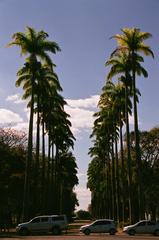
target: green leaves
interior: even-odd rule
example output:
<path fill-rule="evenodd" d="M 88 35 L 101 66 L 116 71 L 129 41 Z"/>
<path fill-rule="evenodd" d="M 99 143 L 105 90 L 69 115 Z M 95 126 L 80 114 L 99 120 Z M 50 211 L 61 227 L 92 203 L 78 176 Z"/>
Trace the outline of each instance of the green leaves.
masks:
<path fill-rule="evenodd" d="M 105 66 L 110 68 L 106 77 L 105 85 L 103 86 L 98 105 L 99 111 L 94 114 L 95 120 L 91 136 L 93 144 L 89 151 L 89 154 L 92 159 L 88 169 L 88 186 L 92 193 L 92 208 L 95 217 L 111 215 L 119 222 L 122 214 L 124 214 L 123 219 L 124 222 L 126 214 L 130 222 L 132 217 L 136 218 L 136 213 L 132 207 L 135 201 L 139 201 L 142 202 L 139 195 L 134 200 L 131 194 L 132 190 L 132 177 L 134 177 L 134 186 L 137 182 L 141 192 L 141 180 L 140 176 L 141 171 L 140 164 L 140 149 L 137 112 L 137 104 L 141 95 L 140 91 L 136 86 L 136 76 L 141 76 L 148 77 L 148 73 L 142 65 L 144 58 L 139 53 L 154 57 L 153 53 L 150 47 L 143 42 L 151 36 L 151 33 L 141 32 L 139 28 L 123 28 L 121 34 L 117 34 L 112 37 L 117 40 L 117 46 L 110 56 L 110 58 L 106 61 Z M 135 151 L 131 151 L 132 147 L 130 143 L 129 118 L 134 109 L 135 140 L 133 143 L 135 147 Z M 136 158 L 136 166 L 132 168 L 132 158 Z M 123 128 L 126 132 L 126 139 L 122 140 Z M 121 164 L 118 163 L 119 154 L 121 154 Z M 122 206 L 123 212 L 119 211 L 119 206 Z M 117 152 L 119 145 L 121 152 Z M 140 208 L 138 213 L 141 214 Z M 103 209 L 102 213 L 99 209 Z"/>
<path fill-rule="evenodd" d="M 69 190 L 63 187 L 64 191 L 61 193 L 61 186 L 62 182 L 59 181 L 61 172 L 56 170 L 63 158 L 63 153 L 65 153 L 66 165 L 70 163 L 71 165 L 71 159 L 75 160 L 68 151 L 73 148 L 75 139 L 70 129 L 71 123 L 68 118 L 71 117 L 63 110 L 66 103 L 63 97 L 59 93 L 62 89 L 57 75 L 54 70 L 55 66 L 50 57 L 49 53 L 56 53 L 61 50 L 59 46 L 56 42 L 48 40 L 49 35 L 42 30 L 38 32 L 33 28 L 27 27 L 25 33 L 17 32 L 12 37 L 13 41 L 7 45 L 10 46 L 16 45 L 20 47 L 22 55 L 27 56 L 24 66 L 18 71 L 17 75 L 16 86 L 18 87 L 22 86 L 24 92 L 22 98 L 24 99 L 28 99 L 27 107 L 30 108 L 30 114 L 28 136 L 28 148 L 26 161 L 23 208 L 24 217 L 27 221 L 30 214 L 39 212 L 39 210 L 45 212 L 61 212 L 66 211 L 66 207 L 62 202 L 63 200 L 58 201 L 64 197 L 60 195 L 67 193 L 71 202 L 70 208 L 72 212 L 77 201 L 75 194 L 73 194 L 73 186 L 78 183 L 76 167 L 75 161 L 69 173 L 69 168 L 65 168 L 64 174 L 69 174 L 69 179 L 73 178 L 72 182 L 69 187 Z M 37 117 L 36 126 L 36 145 L 35 162 L 34 164 L 33 143 L 33 131 L 35 123 L 34 118 Z M 31 211 L 29 206 L 31 197 L 33 197 L 33 212 L 29 212 Z M 49 196 L 48 194 L 45 200 L 43 195 L 49 190 Z M 42 164 L 40 164 L 40 153 L 42 150 Z M 48 149 L 48 160 L 46 156 L 46 149 Z M 56 197 L 52 200 L 53 192 L 54 192 Z M 46 177 L 48 182 L 49 187 L 46 186 Z M 40 195 L 40 205 L 36 204 L 39 200 Z M 46 145 L 46 140 L 48 140 L 48 145 Z M 47 209 L 45 208 L 47 200 Z M 64 164 L 60 166 L 64 168 Z M 70 158 L 69 160 L 67 154 L 68 154 Z M 35 169 L 33 167 L 35 163 Z"/>

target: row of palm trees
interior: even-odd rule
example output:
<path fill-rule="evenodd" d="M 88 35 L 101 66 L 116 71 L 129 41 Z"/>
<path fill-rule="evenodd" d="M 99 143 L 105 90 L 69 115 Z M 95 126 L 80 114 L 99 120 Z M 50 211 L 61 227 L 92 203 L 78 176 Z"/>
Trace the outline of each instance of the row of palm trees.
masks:
<path fill-rule="evenodd" d="M 35 196 L 34 203 L 36 209 L 36 204 L 39 200 L 39 194 L 41 195 L 42 203 L 41 212 L 46 213 L 46 186 L 47 186 L 48 191 L 54 191 L 54 199 L 51 204 L 58 205 L 59 207 L 53 209 L 48 206 L 48 212 L 60 213 L 60 209 L 59 201 L 62 197 L 60 194 L 62 193 L 61 189 L 63 184 L 59 178 L 61 162 L 65 155 L 65 159 L 69 158 L 75 160 L 69 148 L 73 148 L 75 138 L 70 130 L 71 124 L 68 119 L 69 115 L 65 112 L 64 107 L 66 103 L 64 99 L 59 93 L 62 89 L 57 75 L 54 70 L 55 66 L 48 52 L 55 54 L 60 51 L 59 45 L 55 42 L 48 40 L 48 34 L 43 31 L 36 32 L 33 28 L 27 27 L 25 33 L 18 32 L 13 35 L 13 39 L 9 46 L 15 45 L 20 47 L 21 53 L 22 55 L 26 56 L 24 66 L 18 71 L 17 76 L 16 85 L 17 87 L 22 86 L 24 91 L 23 98 L 28 100 L 28 107 L 30 110 L 30 114 L 28 136 L 28 141 L 24 190 L 23 213 L 23 219 L 27 219 L 30 217 L 29 208 L 29 203 L 31 194 L 31 188 L 32 176 L 31 171 L 33 163 L 33 153 L 35 159 L 34 182 L 35 187 L 34 192 Z M 42 188 L 40 193 L 38 187 L 39 181 L 41 181 Z M 76 178 L 73 185 L 69 186 L 73 189 L 74 185 L 78 183 L 78 179 Z M 35 149 L 34 146 L 34 131 L 36 133 Z M 34 121 L 36 115 L 36 130 L 34 130 Z M 75 163 L 74 169 L 77 167 Z"/>
<path fill-rule="evenodd" d="M 88 186 L 92 192 L 92 201 L 98 192 L 94 183 L 94 162 L 102 168 L 102 174 L 101 178 L 105 180 L 105 184 L 103 187 L 108 187 L 106 194 L 109 198 L 108 210 L 106 214 L 118 220 L 125 221 L 125 213 L 127 208 L 127 218 L 131 222 L 137 219 L 144 217 L 144 209 L 142 209 L 142 185 L 141 176 L 142 172 L 141 165 L 141 159 L 140 144 L 138 124 L 138 115 L 137 106 L 139 99 L 140 93 L 136 86 L 136 76 L 142 75 L 147 78 L 148 74 L 142 65 L 144 58 L 140 53 L 145 55 L 155 57 L 150 47 L 143 41 L 151 37 L 150 33 L 140 31 L 138 28 L 123 28 L 121 34 L 117 34 L 112 37 L 117 41 L 117 46 L 106 63 L 106 66 L 110 66 L 110 68 L 105 85 L 102 90 L 98 106 L 100 111 L 95 114 L 96 119 L 94 125 L 91 137 L 93 138 L 94 145 L 90 149 L 89 153 L 93 160 L 90 164 L 88 170 Z M 129 117 L 133 114 L 134 120 L 134 141 L 136 166 L 137 200 L 136 206 L 133 206 L 132 202 L 132 198 L 134 194 L 132 190 L 132 159 L 130 145 L 130 128 Z M 125 190 L 125 185 L 126 184 L 127 188 L 128 201 L 126 202 Z M 138 216 L 134 216 L 134 208 L 137 208 Z M 124 171 L 125 159 L 126 161 L 126 176 Z M 120 175 L 119 173 L 119 163 L 122 166 Z M 123 129 L 125 129 L 125 138 L 123 138 Z M 99 203 L 99 199 L 95 201 L 95 205 Z M 126 144 L 126 151 L 123 150 Z M 113 79 L 117 76 L 117 81 Z M 127 178 L 127 182 L 125 183 L 125 178 Z M 99 209 L 101 208 L 96 206 L 94 207 Z M 120 154 L 120 163 L 119 160 L 119 152 Z"/>

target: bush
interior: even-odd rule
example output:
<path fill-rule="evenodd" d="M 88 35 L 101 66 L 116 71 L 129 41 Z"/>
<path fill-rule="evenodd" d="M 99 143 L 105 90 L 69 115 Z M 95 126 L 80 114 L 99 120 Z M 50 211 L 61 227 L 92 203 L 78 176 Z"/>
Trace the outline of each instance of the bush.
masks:
<path fill-rule="evenodd" d="M 84 210 L 80 210 L 76 212 L 76 217 L 81 220 L 87 220 L 91 219 L 91 216 L 89 212 Z"/>

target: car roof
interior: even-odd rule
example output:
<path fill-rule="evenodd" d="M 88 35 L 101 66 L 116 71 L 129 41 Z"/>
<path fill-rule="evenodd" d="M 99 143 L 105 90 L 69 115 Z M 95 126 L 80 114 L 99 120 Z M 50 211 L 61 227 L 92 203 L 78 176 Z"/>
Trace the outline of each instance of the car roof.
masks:
<path fill-rule="evenodd" d="M 111 219 L 96 219 L 98 220 L 94 220 L 97 221 L 115 221 Z"/>
<path fill-rule="evenodd" d="M 45 217 L 54 217 L 65 216 L 63 215 L 42 215 L 38 216 L 34 217 L 34 218 Z"/>

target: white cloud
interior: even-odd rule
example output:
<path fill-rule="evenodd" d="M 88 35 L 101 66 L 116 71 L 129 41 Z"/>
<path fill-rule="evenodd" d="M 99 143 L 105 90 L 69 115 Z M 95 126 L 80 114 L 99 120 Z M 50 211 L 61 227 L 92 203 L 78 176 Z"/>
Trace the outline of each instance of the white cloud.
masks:
<path fill-rule="evenodd" d="M 134 116 L 129 116 L 129 123 L 133 125 L 134 123 Z M 140 123 L 139 122 L 139 124 L 140 124 Z"/>
<path fill-rule="evenodd" d="M 89 129 L 93 126 L 93 120 L 94 122 L 93 115 L 96 110 L 97 104 L 99 100 L 99 95 L 94 95 L 89 98 L 81 99 L 68 99 L 66 100 L 68 104 L 65 107 L 66 112 L 71 116 L 70 119 L 72 125 L 71 129 L 74 135 L 76 135 L 76 136 L 83 130 L 87 131 Z M 21 99 L 21 98 L 20 94 L 13 94 L 15 95 L 11 95 L 6 98 L 6 101 L 12 102 L 15 104 L 25 103 L 25 101 Z M 28 125 L 25 123 L 18 124 L 14 127 L 17 129 L 20 129 L 20 127 L 27 128 L 24 126 Z M 28 108 L 24 108 L 24 113 L 25 111 L 28 121 L 29 119 L 29 110 Z M 22 122 L 17 119 L 16 123 L 17 122 Z M 10 119 L 7 123 L 9 122 L 10 124 Z"/>
<path fill-rule="evenodd" d="M 88 208 L 88 204 L 90 204 L 91 200 L 91 193 L 89 189 L 82 187 L 77 187 L 76 186 L 75 191 L 77 195 L 77 197 L 79 201 L 80 206 L 76 208 L 78 209 L 75 210 L 81 210 L 79 209 L 87 210 Z"/>
<path fill-rule="evenodd" d="M 93 121 L 93 117 L 94 111 L 89 110 L 80 108 L 72 108 L 68 106 L 66 106 L 65 109 L 68 114 L 70 114 L 71 118 L 72 119 L 70 119 L 74 128 L 88 128 L 92 127 Z"/>
<path fill-rule="evenodd" d="M 75 210 L 81 210 L 79 209 L 87 210 L 88 208 L 89 203 L 90 205 L 91 199 L 91 194 L 90 190 L 86 188 L 87 176 L 87 174 L 82 172 L 79 172 L 77 175 L 79 179 L 79 184 L 76 188 L 75 186 L 75 191 L 77 195 L 77 197 L 79 201 L 79 205 L 81 205 Z"/>
<path fill-rule="evenodd" d="M 14 94 L 16 95 L 11 95 L 6 98 L 6 101 L 9 101 L 14 103 L 17 104 L 25 103 L 25 101 L 21 99 L 21 95 L 19 94 Z"/>
<path fill-rule="evenodd" d="M 78 100 L 74 99 L 75 100 L 70 99 L 66 99 L 66 101 L 70 107 L 79 108 L 96 108 L 99 100 L 99 95 L 94 95 L 89 98 L 81 99 L 76 99 Z"/>
<path fill-rule="evenodd" d="M 88 176 L 84 173 L 79 173 L 77 174 L 78 178 L 86 177 Z"/>
<path fill-rule="evenodd" d="M 72 124 L 71 130 L 76 137 L 79 136 L 82 131 L 89 131 L 93 126 L 94 119 L 93 115 L 97 110 L 97 106 L 99 99 L 99 95 L 93 95 L 93 96 L 83 99 L 66 99 L 68 105 L 65 106 L 65 110 L 70 116 L 70 120 Z M 14 126 L 17 129 L 24 128 L 22 129 L 27 129 L 28 127 L 28 123 L 22 122 L 22 118 L 17 114 L 12 112 L 9 110 L 5 109 L 1 109 L 1 112 L 0 123 L 19 123 Z M 21 99 L 20 94 L 14 94 L 16 95 L 11 95 L 6 98 L 6 100 L 17 104 L 26 102 Z M 29 109 L 25 107 L 24 111 L 29 122 L 29 113 L 30 113 Z M 130 124 L 133 124 L 133 116 L 129 116 L 129 120 Z M 36 115 L 34 119 L 36 122 Z"/>
<path fill-rule="evenodd" d="M 12 128 L 16 130 L 21 131 L 27 132 L 28 130 L 28 122 L 20 122 L 22 123 L 18 123 L 12 126 Z"/>
<path fill-rule="evenodd" d="M 90 200 L 91 194 L 91 193 L 89 189 L 82 187 L 77 187 L 75 190 L 76 193 L 78 193 L 76 194 L 80 196 L 80 198 L 87 198 L 88 199 L 89 198 Z"/>
<path fill-rule="evenodd" d="M 68 104 L 68 105 L 65 106 L 65 111 L 71 116 L 70 119 L 70 120 L 72 124 L 72 131 L 75 135 L 79 134 L 82 130 L 87 130 L 93 127 L 94 117 L 93 119 L 93 114 L 95 113 L 99 99 L 99 95 L 94 95 L 89 98 L 81 99 L 68 99 L 66 100 Z"/>
<path fill-rule="evenodd" d="M 1 108 L 0 111 L 0 124 L 4 124 L 15 123 L 19 123 L 23 121 L 23 120 L 18 114 L 13 112 L 13 111 Z"/>

